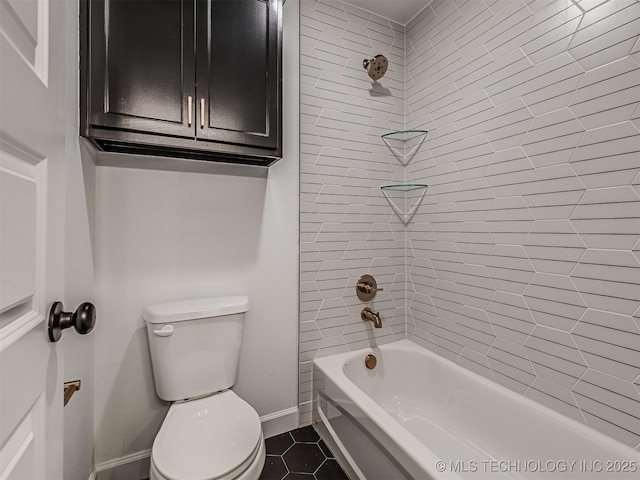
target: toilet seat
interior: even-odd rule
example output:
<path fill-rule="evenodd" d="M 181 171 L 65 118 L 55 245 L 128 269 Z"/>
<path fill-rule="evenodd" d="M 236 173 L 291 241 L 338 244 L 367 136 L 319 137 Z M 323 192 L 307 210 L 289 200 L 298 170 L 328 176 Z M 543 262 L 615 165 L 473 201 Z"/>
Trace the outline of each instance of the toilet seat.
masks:
<path fill-rule="evenodd" d="M 258 456 L 264 457 L 263 441 L 260 420 L 255 410 L 230 389 L 201 399 L 172 404 L 153 445 L 151 459 L 153 465 L 162 478 L 169 480 L 225 480 L 239 478 L 244 471 L 250 468 Z"/>

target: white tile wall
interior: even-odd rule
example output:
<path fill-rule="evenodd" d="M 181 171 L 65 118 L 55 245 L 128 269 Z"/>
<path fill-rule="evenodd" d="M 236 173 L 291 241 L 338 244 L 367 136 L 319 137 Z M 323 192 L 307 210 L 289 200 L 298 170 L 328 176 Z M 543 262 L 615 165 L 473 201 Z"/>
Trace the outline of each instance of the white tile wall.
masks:
<path fill-rule="evenodd" d="M 639 65 L 640 3 L 633 0 L 550 0 L 500 2 L 435 0 L 406 28 L 406 127 L 430 129 L 425 154 L 410 164 L 410 179 L 430 184 L 429 197 L 408 228 L 408 337 L 470 369 L 637 448 L 640 442 L 640 265 L 639 129 L 640 75 Z M 454 61 L 456 66 L 443 77 L 439 65 Z M 447 23 L 446 35 L 434 26 Z"/>
<path fill-rule="evenodd" d="M 388 205 L 379 188 L 383 184 L 404 180 L 404 169 L 381 139 L 380 134 L 404 128 L 404 27 L 337 0 L 301 0 L 301 196 L 300 397 L 300 422 L 305 425 L 311 421 L 312 377 L 312 360 L 317 357 L 406 337 L 405 290 L 405 229 Z M 373 273 L 382 289 L 371 306 L 383 317 L 383 329 L 374 329 L 360 319 L 360 311 L 364 305 L 355 295 L 355 286 L 359 276 Z M 362 66 L 362 60 L 382 53 L 389 59 L 389 71 L 376 85 L 371 81 Z"/>
<path fill-rule="evenodd" d="M 313 357 L 392 340 L 405 335 L 461 365 L 640 449 L 640 2 L 630 0 L 433 0 L 409 25 L 402 27 L 336 0 L 303 0 L 301 24 L 301 293 L 300 382 L 301 423 L 310 422 Z M 405 179 L 431 185 L 421 207 L 407 229 L 394 217 L 377 186 Z M 361 273 L 373 273 L 386 289 L 373 306 L 382 312 L 384 328 L 377 332 L 361 321 L 353 284 Z M 404 127 L 429 129 L 428 140 L 404 168 L 379 138 L 379 134 Z M 389 56 L 390 70 L 375 89 L 362 69 L 361 59 L 380 53 Z"/>

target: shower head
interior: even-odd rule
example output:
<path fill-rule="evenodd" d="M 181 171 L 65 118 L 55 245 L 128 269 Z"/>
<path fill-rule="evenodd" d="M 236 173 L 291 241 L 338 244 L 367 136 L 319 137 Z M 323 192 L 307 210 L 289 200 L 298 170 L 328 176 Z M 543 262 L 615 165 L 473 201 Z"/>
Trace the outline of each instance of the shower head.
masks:
<path fill-rule="evenodd" d="M 367 59 L 363 60 L 363 66 L 367 71 L 368 75 L 374 80 L 378 80 L 384 76 L 387 70 L 388 66 L 388 62 L 387 58 L 383 55 L 377 55 L 371 59 Z"/>

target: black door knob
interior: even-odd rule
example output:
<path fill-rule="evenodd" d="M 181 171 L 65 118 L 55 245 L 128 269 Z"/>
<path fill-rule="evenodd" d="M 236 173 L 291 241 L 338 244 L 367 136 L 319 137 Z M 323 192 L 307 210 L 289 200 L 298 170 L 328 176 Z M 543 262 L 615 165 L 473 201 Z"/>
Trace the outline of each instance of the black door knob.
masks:
<path fill-rule="evenodd" d="M 49 315 L 48 331 L 51 342 L 56 342 L 62 337 L 62 330 L 73 326 L 79 334 L 87 334 L 94 328 L 96 319 L 96 310 L 94 304 L 87 302 L 83 303 L 72 313 L 63 311 L 64 307 L 62 302 L 54 302 L 51 307 Z"/>

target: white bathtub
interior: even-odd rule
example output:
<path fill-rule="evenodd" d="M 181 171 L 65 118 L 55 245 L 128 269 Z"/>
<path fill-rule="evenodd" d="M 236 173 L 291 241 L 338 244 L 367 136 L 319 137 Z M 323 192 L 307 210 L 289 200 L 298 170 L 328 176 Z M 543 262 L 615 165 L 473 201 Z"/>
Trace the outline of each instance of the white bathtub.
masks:
<path fill-rule="evenodd" d="M 407 340 L 403 340 L 388 345 L 316 359 L 314 363 L 314 385 L 318 393 L 314 416 L 326 441 L 340 450 L 339 454 L 352 476 L 366 480 L 433 479 L 636 479 L 640 478 L 640 453 L 613 439 L 465 369 Z M 364 366 L 364 358 L 370 352 L 377 357 L 377 366 L 371 371 Z"/>

